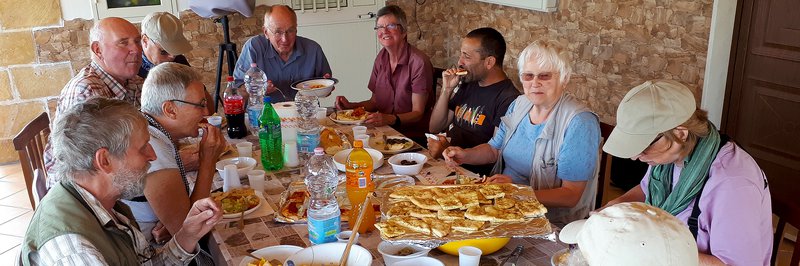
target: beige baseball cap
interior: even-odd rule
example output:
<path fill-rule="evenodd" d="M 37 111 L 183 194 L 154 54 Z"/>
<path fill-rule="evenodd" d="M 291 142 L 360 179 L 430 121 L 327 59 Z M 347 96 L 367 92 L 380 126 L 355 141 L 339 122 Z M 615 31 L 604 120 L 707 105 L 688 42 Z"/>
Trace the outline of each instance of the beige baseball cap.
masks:
<path fill-rule="evenodd" d="M 147 35 L 147 37 L 159 44 L 166 51 L 172 55 L 179 55 L 187 53 L 192 50 L 192 46 L 183 34 L 183 26 L 181 21 L 173 15 L 167 12 L 155 12 L 146 16 L 141 23 L 142 34 Z"/>
<path fill-rule="evenodd" d="M 559 237 L 562 242 L 573 244 L 577 243 L 584 258 L 591 266 L 608 265 L 620 266 L 629 265 L 645 265 L 649 266 L 668 265 L 676 265 L 689 266 L 698 265 L 698 252 L 695 240 L 686 224 L 665 211 L 647 204 L 639 202 L 629 202 L 616 204 L 608 207 L 584 220 L 575 221 L 567 225 L 561 230 Z"/>
<path fill-rule="evenodd" d="M 694 96 L 690 89 L 677 81 L 669 80 L 652 80 L 637 86 L 628 92 L 622 100 L 617 110 L 617 124 L 603 146 L 604 151 L 616 157 L 627 158 L 634 157 L 646 149 L 659 134 L 674 128 L 687 121 L 696 110 L 696 104 Z"/>

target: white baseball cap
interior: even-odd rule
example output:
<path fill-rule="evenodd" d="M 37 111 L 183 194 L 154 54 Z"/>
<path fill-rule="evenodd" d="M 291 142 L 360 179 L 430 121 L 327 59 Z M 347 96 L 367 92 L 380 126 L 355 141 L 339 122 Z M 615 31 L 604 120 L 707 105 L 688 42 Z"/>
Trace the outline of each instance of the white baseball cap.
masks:
<path fill-rule="evenodd" d="M 578 220 L 566 225 L 560 232 L 559 237 L 562 242 L 573 244 L 577 243 L 583 255 L 589 264 L 593 266 L 608 265 L 618 266 L 631 265 L 644 265 L 648 266 L 671 265 L 693 266 L 699 264 L 698 251 L 696 242 L 686 224 L 665 211 L 647 204 L 639 202 L 628 202 L 610 206 L 584 220 Z"/>
<path fill-rule="evenodd" d="M 187 53 L 193 49 L 190 43 L 185 37 L 183 33 L 183 24 L 177 17 L 167 12 L 154 12 L 146 16 L 141 23 L 142 34 L 147 35 L 147 37 L 160 45 L 166 51 L 172 55 L 181 55 Z"/>
<path fill-rule="evenodd" d="M 691 90 L 679 82 L 671 80 L 652 80 L 637 86 L 630 90 L 621 101 L 617 110 L 617 124 L 604 145 L 603 150 L 611 155 L 622 158 L 631 158 L 645 150 L 659 134 L 672 129 L 686 122 L 696 110 L 696 100 Z"/>

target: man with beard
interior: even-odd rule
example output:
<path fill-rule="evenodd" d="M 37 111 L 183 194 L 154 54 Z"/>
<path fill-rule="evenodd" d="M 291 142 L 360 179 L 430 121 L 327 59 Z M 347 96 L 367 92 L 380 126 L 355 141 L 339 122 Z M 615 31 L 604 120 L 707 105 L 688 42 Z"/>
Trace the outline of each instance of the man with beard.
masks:
<path fill-rule="evenodd" d="M 458 63 L 459 68 L 445 70 L 442 74 L 442 81 L 443 90 L 434 107 L 429 124 L 429 132 L 446 132 L 447 138 L 441 135 L 436 139 L 428 138 L 428 148 L 432 156 L 439 159 L 443 150 L 451 145 L 466 148 L 470 148 L 488 142 L 501 122 L 500 118 L 505 114 L 510 104 L 515 100 L 519 93 L 503 70 L 503 61 L 506 50 L 506 43 L 502 35 L 493 28 L 479 28 L 468 33 L 462 41 Z M 492 169 L 492 164 L 478 166 L 464 165 L 465 168 L 479 174 L 488 175 Z"/>
<path fill-rule="evenodd" d="M 118 199 L 141 193 L 146 171 L 149 167 L 149 161 L 155 160 L 156 156 L 148 141 L 147 122 L 137 109 L 124 101 L 104 98 L 93 98 L 77 105 L 58 116 L 53 125 L 52 139 L 54 156 L 59 161 L 56 171 L 62 181 L 52 188 L 41 202 L 32 218 L 22 244 L 21 260 L 24 265 L 166 265 L 186 264 L 196 255 L 198 240 L 212 229 L 222 217 L 221 207 L 209 198 L 196 201 L 174 238 L 162 247 L 154 248 L 145 240 L 126 205 L 120 203 Z"/>
<path fill-rule="evenodd" d="M 219 129 L 203 122 L 203 114 L 208 103 L 205 97 L 201 76 L 190 67 L 179 63 L 167 62 L 154 67 L 145 81 L 142 92 L 142 111 L 149 124 L 150 144 L 158 157 L 147 170 L 147 183 L 143 192 L 123 200 L 131 209 L 147 240 L 161 245 L 181 229 L 183 219 L 190 210 L 193 202 L 209 197 L 217 159 L 227 144 Z M 178 151 L 178 141 L 187 137 L 198 137 L 198 130 L 203 130 L 203 135 L 199 145 L 199 164 L 196 180 L 192 187 L 187 177 L 185 168 Z"/>
<path fill-rule="evenodd" d="M 113 17 L 98 20 L 90 30 L 89 38 L 90 44 L 91 63 L 79 71 L 65 86 L 62 90 L 57 104 L 55 116 L 58 116 L 73 106 L 93 97 L 101 97 L 122 100 L 138 108 L 140 104 L 141 87 L 143 80 L 137 74 L 142 62 L 142 51 L 140 34 L 137 28 L 125 19 Z M 47 182 L 47 187 L 51 187 L 59 182 L 52 169 L 55 162 L 52 157 L 50 145 L 49 144 L 44 155 L 45 167 L 48 173 Z"/>

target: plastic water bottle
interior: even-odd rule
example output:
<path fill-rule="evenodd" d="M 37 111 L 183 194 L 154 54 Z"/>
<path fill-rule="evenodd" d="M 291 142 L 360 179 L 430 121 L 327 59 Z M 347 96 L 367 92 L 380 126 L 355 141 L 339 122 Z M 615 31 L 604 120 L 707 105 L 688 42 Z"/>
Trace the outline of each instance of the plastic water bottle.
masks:
<path fill-rule="evenodd" d="M 318 147 L 314 150 L 314 154 L 308 161 L 305 180 L 310 196 L 310 202 L 307 212 L 308 220 L 309 240 L 315 244 L 319 244 L 338 241 L 336 236 L 340 231 L 341 212 L 337 201 L 335 195 L 336 188 L 338 184 L 338 172 L 334 164 L 332 157 L 326 155 L 323 148 Z"/>
<path fill-rule="evenodd" d="M 247 133 L 247 129 L 245 123 L 244 99 L 242 95 L 238 93 L 238 89 L 234 84 L 234 80 L 232 76 L 228 76 L 227 79 L 228 84 L 224 94 L 224 112 L 228 121 L 228 127 L 227 131 L 229 138 L 238 139 L 245 137 Z"/>
<path fill-rule="evenodd" d="M 253 135 L 258 135 L 259 119 L 263 108 L 263 104 L 262 100 L 267 86 L 267 77 L 265 73 L 257 67 L 256 63 L 251 63 L 250 68 L 244 75 L 244 83 L 249 94 L 249 98 L 247 110 L 247 115 L 249 119 L 249 127 L 253 133 Z"/>
<path fill-rule="evenodd" d="M 267 95 L 264 99 L 264 107 L 260 119 L 259 141 L 261 148 L 261 156 L 262 164 L 265 170 L 272 171 L 281 169 L 283 167 L 282 144 L 282 139 L 280 123 L 280 119 L 273 107 L 270 103 L 272 99 Z"/>
<path fill-rule="evenodd" d="M 318 103 L 317 97 L 313 95 L 306 95 L 301 92 L 296 95 L 295 100 L 297 110 L 300 117 L 297 133 L 298 156 L 301 163 L 305 163 L 314 153 L 314 149 L 320 145 L 320 135 L 321 129 L 315 116 Z"/>

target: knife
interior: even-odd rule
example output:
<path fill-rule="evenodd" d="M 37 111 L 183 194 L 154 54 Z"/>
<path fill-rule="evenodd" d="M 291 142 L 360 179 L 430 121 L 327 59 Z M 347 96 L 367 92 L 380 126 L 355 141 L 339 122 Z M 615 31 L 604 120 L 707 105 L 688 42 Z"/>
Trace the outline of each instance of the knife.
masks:
<path fill-rule="evenodd" d="M 522 253 L 524 249 L 522 245 L 519 245 L 507 256 L 503 260 L 499 265 L 502 266 L 506 264 L 506 263 L 510 263 L 513 266 L 515 266 L 520 254 Z"/>

